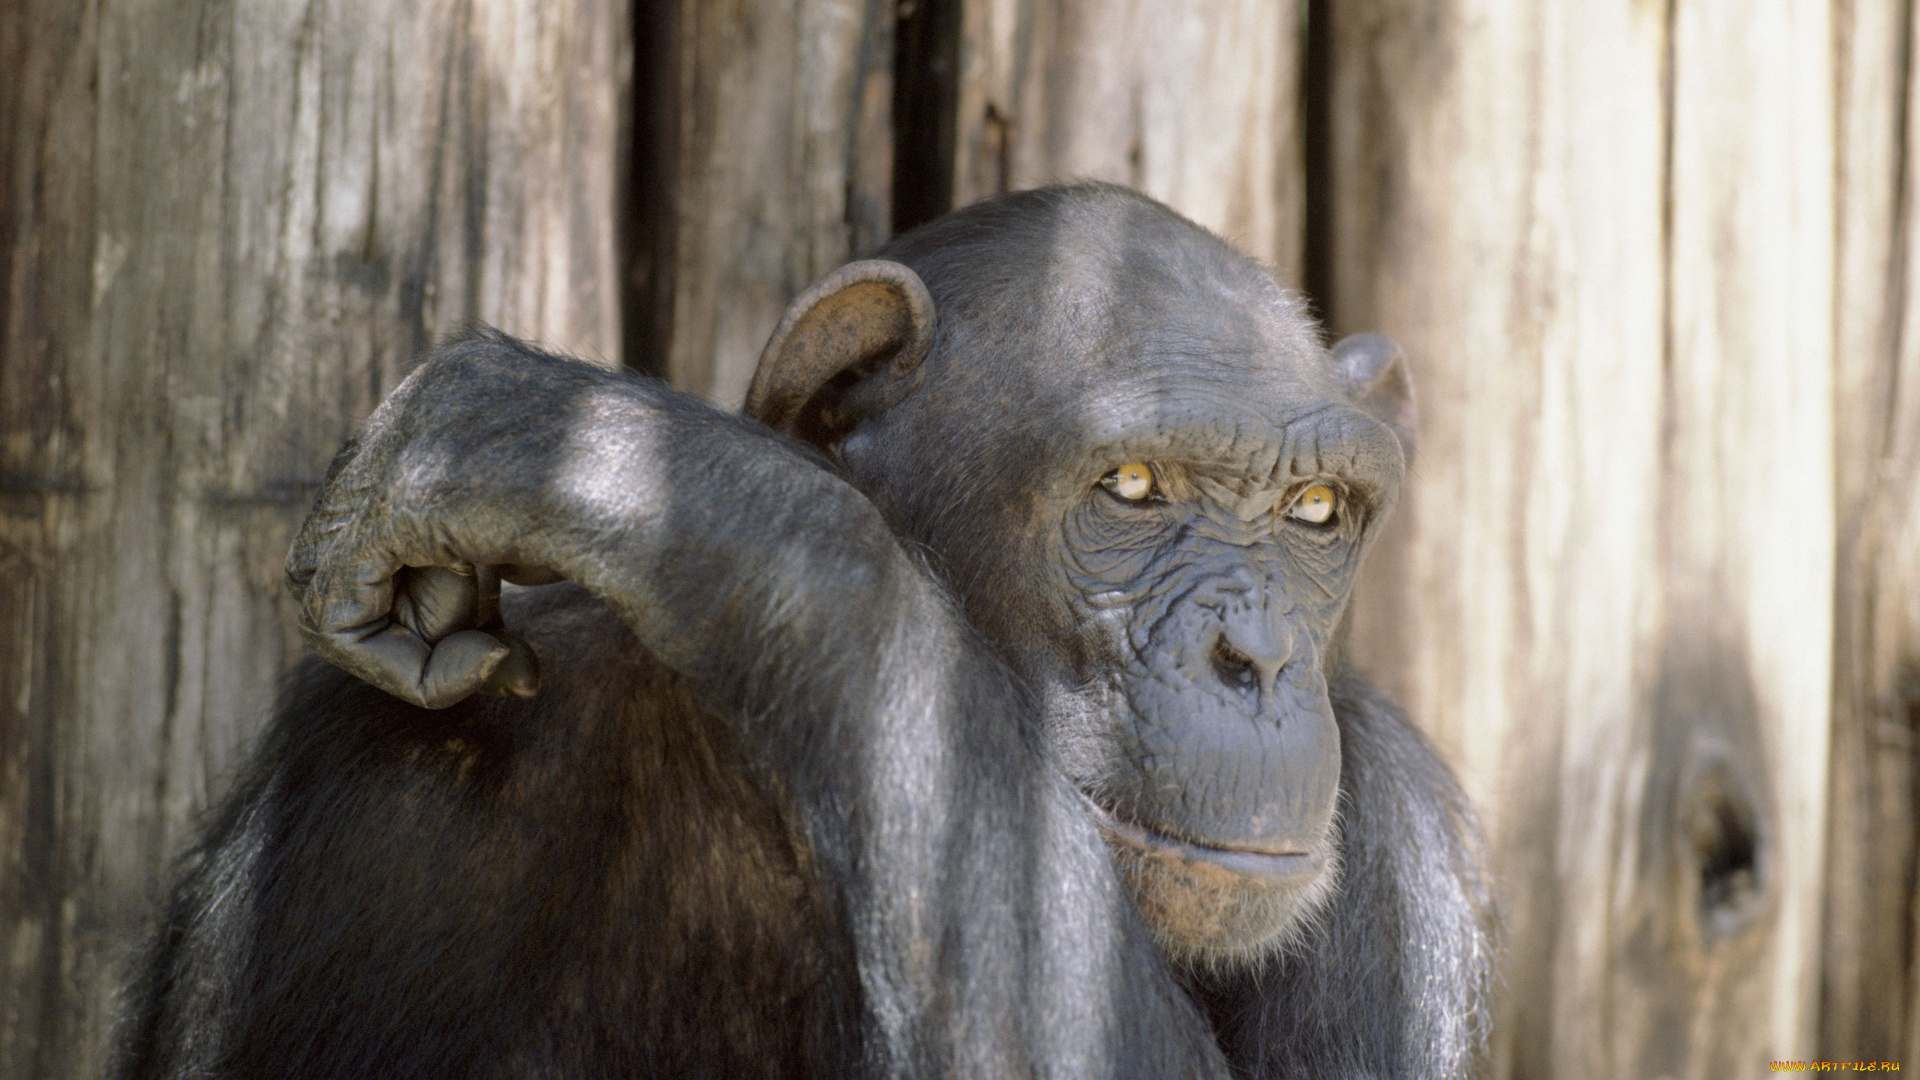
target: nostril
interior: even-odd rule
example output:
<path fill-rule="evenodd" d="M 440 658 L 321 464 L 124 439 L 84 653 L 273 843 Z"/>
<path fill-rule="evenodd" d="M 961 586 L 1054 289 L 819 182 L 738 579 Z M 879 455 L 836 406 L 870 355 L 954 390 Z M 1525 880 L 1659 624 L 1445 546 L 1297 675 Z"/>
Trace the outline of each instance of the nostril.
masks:
<path fill-rule="evenodd" d="M 1256 682 L 1256 671 L 1252 658 L 1232 646 L 1224 633 L 1216 638 L 1212 653 L 1212 664 L 1217 675 L 1226 685 L 1243 688 L 1252 688 Z"/>

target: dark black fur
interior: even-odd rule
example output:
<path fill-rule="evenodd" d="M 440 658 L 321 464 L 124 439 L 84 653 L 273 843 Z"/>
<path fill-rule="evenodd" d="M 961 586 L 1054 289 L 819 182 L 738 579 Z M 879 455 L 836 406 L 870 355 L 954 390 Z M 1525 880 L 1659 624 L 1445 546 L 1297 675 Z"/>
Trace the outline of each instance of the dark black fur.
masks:
<path fill-rule="evenodd" d="M 1470 814 L 1450 774 L 1392 704 L 1326 659 L 1339 736 L 1338 881 L 1331 898 L 1256 962 L 1170 964 L 1131 902 L 1062 765 L 1024 657 L 1033 595 L 996 589 L 985 554 L 1021 488 L 1017 400 L 955 406 L 1009 417 L 1000 450 L 955 441 L 908 486 L 882 490 L 749 422 L 720 415 L 647 379 L 597 371 L 488 333 L 449 345 L 372 420 L 316 509 L 329 559 L 542 564 L 578 581 L 509 595 L 505 623 L 533 643 L 546 672 L 538 698 L 471 697 L 439 711 L 416 708 L 314 659 L 293 673 L 252 763 L 188 857 L 153 955 L 134 989 L 117 1076 L 132 1080 L 197 1077 L 1211 1076 L 1454 1077 L 1471 1074 L 1483 1049 L 1490 973 L 1489 910 Z M 1144 201 L 1100 188 L 1013 198 L 904 241 L 895 252 L 926 276 L 944 319 L 931 363 L 1004 363 L 968 311 L 1014 342 L 1048 314 L 1011 306 L 989 258 L 1057 244 L 1060 205 L 1144 215 L 1149 232 L 1085 240 L 1096 248 L 1181 229 Z M 634 469 L 637 509 L 580 488 L 615 467 Z M 1116 289 L 1164 289 L 1136 258 Z M 1209 237 L 1191 257 L 1243 273 Z M 327 579 L 324 559 L 308 600 L 368 574 Z M 918 544 L 938 559 L 959 598 L 924 568 Z M 591 462 L 568 437 L 593 433 Z"/>
<path fill-rule="evenodd" d="M 134 1075 L 353 1076 L 575 1074 L 702 1077 L 791 1076 L 798 1062 L 821 1062 L 823 1075 L 849 1072 L 853 1029 L 844 941 L 753 770 L 671 673 L 648 661 L 618 619 L 574 585 L 540 589 L 509 614 L 551 662 L 538 701 L 476 696 L 441 712 L 414 708 L 314 659 L 295 671 L 279 713 L 304 720 L 272 728 L 251 774 L 207 834 L 173 906 L 167 952 L 149 973 Z M 211 1060 L 194 1061 L 192 1028 L 218 1013 L 186 1002 L 194 956 L 247 954 L 231 973 L 232 1011 L 220 1019 L 238 1037 Z M 222 896 L 248 896 L 247 910 L 230 917 Z M 251 866 L 235 865 L 235 850 L 263 852 Z"/>

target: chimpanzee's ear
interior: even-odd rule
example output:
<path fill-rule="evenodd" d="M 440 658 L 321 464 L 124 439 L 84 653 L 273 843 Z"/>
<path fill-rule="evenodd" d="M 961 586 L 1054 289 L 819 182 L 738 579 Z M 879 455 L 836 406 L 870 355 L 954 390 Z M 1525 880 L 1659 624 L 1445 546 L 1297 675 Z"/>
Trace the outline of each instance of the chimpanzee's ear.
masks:
<path fill-rule="evenodd" d="M 921 381 L 920 366 L 933 337 L 935 314 L 932 298 L 918 275 L 904 264 L 885 260 L 864 260 L 845 265 L 799 296 L 789 307 L 764 350 L 745 401 L 744 414 L 825 448 L 845 437 L 862 418 L 899 401 Z"/>
<path fill-rule="evenodd" d="M 1403 349 L 1392 339 L 1379 333 L 1361 333 L 1344 337 L 1332 347 L 1331 354 L 1350 401 L 1392 429 L 1400 441 L 1406 461 L 1410 466 L 1414 458 L 1417 412 L 1407 360 Z"/>

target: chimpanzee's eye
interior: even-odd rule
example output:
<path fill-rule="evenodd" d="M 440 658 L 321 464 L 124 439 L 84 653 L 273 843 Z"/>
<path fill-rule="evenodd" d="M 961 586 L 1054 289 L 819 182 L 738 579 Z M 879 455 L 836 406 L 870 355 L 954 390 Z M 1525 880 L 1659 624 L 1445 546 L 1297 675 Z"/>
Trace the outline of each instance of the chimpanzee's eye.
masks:
<path fill-rule="evenodd" d="M 1300 493 L 1287 512 L 1288 517 L 1317 525 L 1331 522 L 1337 507 L 1337 495 L 1327 484 L 1314 484 Z"/>
<path fill-rule="evenodd" d="M 1154 493 L 1153 475 L 1146 464 L 1138 462 L 1131 462 L 1108 474 L 1101 481 L 1102 486 L 1124 499 L 1135 502 L 1143 501 Z"/>

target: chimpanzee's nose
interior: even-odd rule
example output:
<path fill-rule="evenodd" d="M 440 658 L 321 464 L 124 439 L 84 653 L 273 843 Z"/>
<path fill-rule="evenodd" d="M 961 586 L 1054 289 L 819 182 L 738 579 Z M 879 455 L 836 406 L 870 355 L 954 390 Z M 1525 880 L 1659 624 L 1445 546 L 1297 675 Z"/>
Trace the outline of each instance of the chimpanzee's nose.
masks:
<path fill-rule="evenodd" d="M 1250 589 L 1227 598 L 1222 607 L 1222 622 L 1211 649 L 1214 671 L 1223 683 L 1238 689 L 1256 690 L 1264 697 L 1271 693 L 1278 674 L 1293 657 L 1292 636 L 1277 613 L 1261 600 L 1258 589 Z"/>

